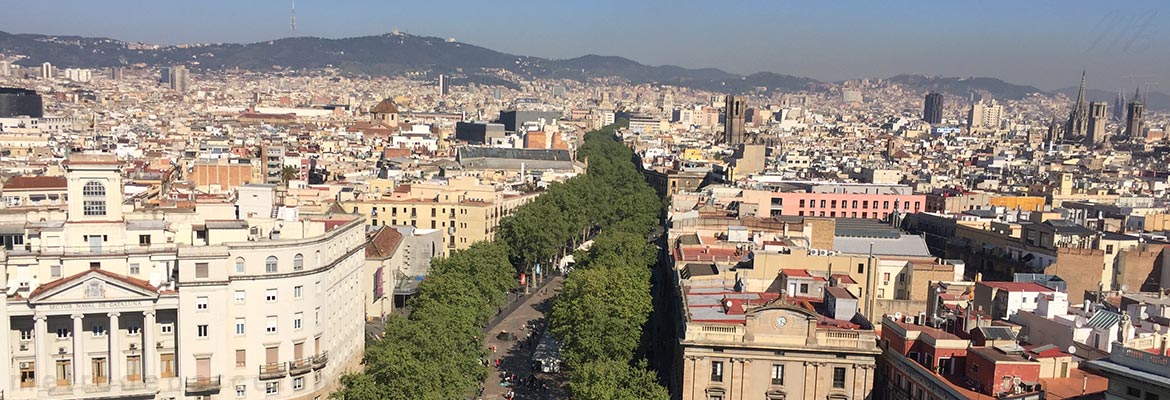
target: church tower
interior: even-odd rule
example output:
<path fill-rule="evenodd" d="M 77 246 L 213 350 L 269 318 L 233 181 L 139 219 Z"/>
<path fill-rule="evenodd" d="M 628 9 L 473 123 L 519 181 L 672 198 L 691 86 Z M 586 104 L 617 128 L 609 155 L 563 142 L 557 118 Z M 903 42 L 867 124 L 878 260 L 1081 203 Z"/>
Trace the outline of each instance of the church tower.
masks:
<path fill-rule="evenodd" d="M 1064 139 L 1069 140 L 1079 137 L 1083 137 L 1088 133 L 1089 125 L 1089 112 L 1085 97 L 1085 72 L 1082 70 L 1082 76 L 1076 102 L 1074 104 L 1066 124 L 1065 135 Z"/>

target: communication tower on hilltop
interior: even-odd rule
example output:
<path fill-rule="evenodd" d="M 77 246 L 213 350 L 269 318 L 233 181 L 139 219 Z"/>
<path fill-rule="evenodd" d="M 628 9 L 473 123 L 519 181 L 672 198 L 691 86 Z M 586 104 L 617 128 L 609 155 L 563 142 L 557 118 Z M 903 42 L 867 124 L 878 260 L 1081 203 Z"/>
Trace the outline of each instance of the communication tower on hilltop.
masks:
<path fill-rule="evenodd" d="M 292 0 L 292 6 L 290 20 L 290 30 L 293 32 L 297 31 L 296 30 L 296 25 L 295 4 L 295 0 Z"/>

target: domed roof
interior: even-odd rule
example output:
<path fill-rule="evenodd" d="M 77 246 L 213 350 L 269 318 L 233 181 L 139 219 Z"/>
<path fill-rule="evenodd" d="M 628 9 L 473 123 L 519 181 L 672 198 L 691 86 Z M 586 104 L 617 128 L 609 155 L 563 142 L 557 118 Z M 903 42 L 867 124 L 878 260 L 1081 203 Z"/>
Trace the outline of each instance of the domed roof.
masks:
<path fill-rule="evenodd" d="M 389 114 L 394 114 L 399 113 L 399 109 L 393 101 L 393 100 L 388 98 L 382 101 L 375 106 L 371 111 L 372 113 Z"/>

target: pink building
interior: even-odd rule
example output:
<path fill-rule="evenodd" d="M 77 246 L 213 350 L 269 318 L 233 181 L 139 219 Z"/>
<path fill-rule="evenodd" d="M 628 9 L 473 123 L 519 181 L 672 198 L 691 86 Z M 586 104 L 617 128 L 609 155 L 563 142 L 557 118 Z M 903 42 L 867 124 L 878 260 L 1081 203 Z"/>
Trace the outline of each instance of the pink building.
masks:
<path fill-rule="evenodd" d="M 743 203 L 758 205 L 757 214 L 763 216 L 809 216 L 842 218 L 884 219 L 896 209 L 905 214 L 913 213 L 925 210 L 926 194 L 857 193 L 843 192 L 831 193 L 809 192 L 774 192 L 745 190 L 743 194 Z"/>

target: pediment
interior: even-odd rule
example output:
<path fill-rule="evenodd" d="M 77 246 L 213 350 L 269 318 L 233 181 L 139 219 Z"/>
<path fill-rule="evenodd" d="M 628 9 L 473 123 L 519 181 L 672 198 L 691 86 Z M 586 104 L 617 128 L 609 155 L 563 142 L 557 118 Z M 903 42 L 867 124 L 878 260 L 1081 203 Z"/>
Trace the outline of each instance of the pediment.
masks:
<path fill-rule="evenodd" d="M 56 303 L 135 300 L 153 300 L 158 298 L 157 292 L 150 289 L 148 284 L 131 281 L 130 278 L 125 278 L 117 275 L 96 270 L 92 270 L 84 273 L 72 276 L 39 288 L 29 297 L 29 303 Z"/>

